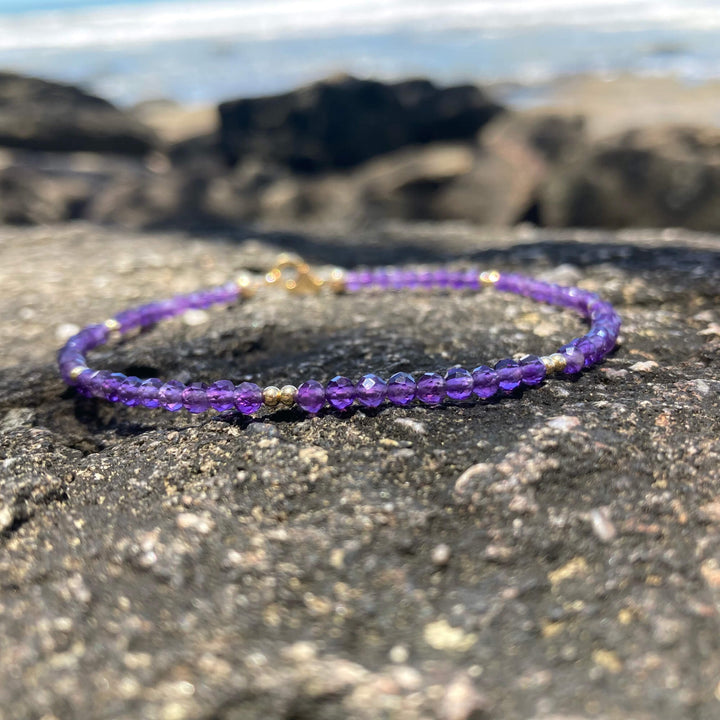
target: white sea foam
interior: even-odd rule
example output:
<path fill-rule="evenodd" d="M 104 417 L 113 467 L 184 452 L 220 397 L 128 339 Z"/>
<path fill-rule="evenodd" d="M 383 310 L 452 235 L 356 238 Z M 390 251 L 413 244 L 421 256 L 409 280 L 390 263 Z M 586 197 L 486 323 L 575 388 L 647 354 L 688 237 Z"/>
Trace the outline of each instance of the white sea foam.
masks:
<path fill-rule="evenodd" d="M 418 33 L 463 30 L 491 34 L 520 32 L 545 27 L 578 27 L 611 32 L 655 29 L 711 31 L 720 29 L 720 3 L 716 0 L 446 0 L 287 0 L 209 0 L 205 2 L 154 3 L 8 15 L 0 18 L 0 52 L 35 49 L 86 48 L 111 48 L 169 41 L 231 38 L 235 40 L 262 41 L 350 34 Z"/>

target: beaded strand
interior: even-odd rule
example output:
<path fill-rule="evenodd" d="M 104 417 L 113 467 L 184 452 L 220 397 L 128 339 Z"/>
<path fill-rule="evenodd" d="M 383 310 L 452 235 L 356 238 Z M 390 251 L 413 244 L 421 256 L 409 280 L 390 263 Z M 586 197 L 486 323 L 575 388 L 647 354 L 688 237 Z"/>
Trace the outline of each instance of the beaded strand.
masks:
<path fill-rule="evenodd" d="M 297 405 L 310 414 L 317 414 L 327 405 L 340 412 L 355 404 L 373 409 L 386 401 L 402 407 L 416 401 L 429 405 L 438 405 L 445 400 L 466 401 L 472 398 L 487 399 L 511 392 L 521 386 L 535 387 L 553 373 L 575 374 L 602 361 L 615 347 L 622 322 L 611 304 L 595 293 L 545 282 L 521 275 L 444 269 L 417 271 L 394 268 L 343 272 L 336 269 L 325 282 L 311 274 L 306 263 L 284 260 L 259 282 L 254 282 L 247 274 L 225 285 L 131 308 L 102 323 L 85 327 L 67 341 L 57 355 L 61 378 L 81 395 L 136 406 L 194 413 L 238 411 L 247 415 L 257 412 L 260 408 Z M 488 286 L 500 291 L 528 297 L 537 301 L 573 310 L 590 323 L 590 330 L 546 356 L 527 355 L 519 361 L 509 358 L 499 360 L 494 366 L 480 365 L 471 371 L 458 366 L 451 367 L 445 373 L 427 372 L 416 378 L 406 372 L 397 372 L 386 380 L 371 372 L 355 382 L 346 376 L 337 375 L 324 384 L 314 379 L 295 385 L 261 387 L 251 382 L 236 384 L 229 380 L 219 380 L 209 385 L 203 382 L 192 382 L 186 385 L 176 380 L 145 379 L 87 367 L 86 354 L 115 336 L 122 336 L 192 310 L 233 303 L 251 297 L 260 286 L 281 284 L 289 291 L 317 292 L 323 284 L 336 292 L 359 293 L 368 289 L 388 291 L 417 290 L 477 290 Z M 288 265 L 295 274 L 288 280 L 286 273 Z"/>

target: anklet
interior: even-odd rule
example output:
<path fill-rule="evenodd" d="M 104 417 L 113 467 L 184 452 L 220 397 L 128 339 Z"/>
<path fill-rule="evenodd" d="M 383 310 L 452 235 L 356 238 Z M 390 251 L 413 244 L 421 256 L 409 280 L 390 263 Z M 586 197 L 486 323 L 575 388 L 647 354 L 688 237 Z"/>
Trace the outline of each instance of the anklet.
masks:
<path fill-rule="evenodd" d="M 590 291 L 551 284 L 520 275 L 487 271 L 442 269 L 422 271 L 393 268 L 359 271 L 333 270 L 323 278 L 313 273 L 305 262 L 283 258 L 268 274 L 255 280 L 248 273 L 225 285 L 131 308 L 100 324 L 87 326 L 70 339 L 57 355 L 61 378 L 82 395 L 135 406 L 198 413 L 210 410 L 251 414 L 263 407 L 297 406 L 314 415 L 327 404 L 338 412 L 356 404 L 373 409 L 385 401 L 402 406 L 415 401 L 436 406 L 445 400 L 466 401 L 475 398 L 486 399 L 511 392 L 521 386 L 538 386 L 552 373 L 574 374 L 603 360 L 616 345 L 621 321 L 611 304 Z M 511 358 L 500 359 L 493 367 L 480 365 L 471 371 L 455 365 L 444 373 L 426 372 L 416 379 L 406 372 L 396 372 L 387 381 L 370 372 L 356 381 L 337 375 L 324 384 L 314 379 L 295 385 L 261 387 L 255 383 L 218 380 L 209 385 L 202 382 L 184 384 L 176 380 L 144 379 L 106 370 L 91 369 L 86 363 L 86 353 L 110 340 L 195 309 L 247 300 L 264 286 L 280 286 L 293 293 L 316 293 L 327 287 L 333 292 L 359 293 L 368 289 L 388 291 L 416 290 L 477 291 L 485 287 L 532 298 L 537 301 L 574 310 L 591 323 L 589 331 L 546 356 L 527 355 L 518 361 Z"/>

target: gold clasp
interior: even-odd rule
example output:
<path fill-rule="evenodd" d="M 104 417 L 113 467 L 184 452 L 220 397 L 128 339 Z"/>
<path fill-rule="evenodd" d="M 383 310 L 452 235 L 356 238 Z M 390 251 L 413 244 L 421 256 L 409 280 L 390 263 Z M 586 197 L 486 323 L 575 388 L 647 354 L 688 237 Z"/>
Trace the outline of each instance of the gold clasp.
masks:
<path fill-rule="evenodd" d="M 284 254 L 278 258 L 277 264 L 265 275 L 265 283 L 269 286 L 276 286 L 280 285 L 290 292 L 302 294 L 317 294 L 324 283 L 322 279 L 313 274 L 308 264 L 301 259 Z"/>

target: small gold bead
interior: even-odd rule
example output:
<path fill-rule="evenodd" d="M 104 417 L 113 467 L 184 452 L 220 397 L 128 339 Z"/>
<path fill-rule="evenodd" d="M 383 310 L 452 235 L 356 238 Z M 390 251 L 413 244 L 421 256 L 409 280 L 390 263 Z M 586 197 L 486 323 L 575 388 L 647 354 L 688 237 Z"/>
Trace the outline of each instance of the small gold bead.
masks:
<path fill-rule="evenodd" d="M 119 331 L 121 326 L 119 322 L 114 318 L 109 318 L 104 323 L 105 327 L 112 332 L 113 331 Z"/>
<path fill-rule="evenodd" d="M 241 298 L 248 299 L 255 295 L 257 287 L 249 273 L 243 272 L 236 278 L 235 283 L 239 290 L 239 294 Z"/>
<path fill-rule="evenodd" d="M 287 406 L 291 406 L 295 403 L 297 396 L 298 391 L 296 387 L 292 385 L 288 384 L 283 386 L 280 390 L 280 402 Z"/>
<path fill-rule="evenodd" d="M 566 358 L 561 353 L 554 353 L 548 356 L 544 356 L 540 358 L 546 368 L 548 374 L 563 372 L 567 364 Z"/>
<path fill-rule="evenodd" d="M 484 271 L 479 274 L 479 280 L 481 284 L 487 286 L 491 286 L 498 282 L 500 278 L 500 273 L 494 269 L 489 271 Z"/>
<path fill-rule="evenodd" d="M 554 361 L 554 371 L 558 373 L 563 371 L 567 365 L 567 360 L 565 356 L 559 353 L 554 353 L 549 356 Z"/>
<path fill-rule="evenodd" d="M 69 376 L 73 381 L 77 379 L 84 371 L 88 369 L 86 366 L 76 366 L 70 371 Z"/>
<path fill-rule="evenodd" d="M 331 271 L 328 283 L 332 291 L 338 295 L 346 291 L 346 282 L 345 271 L 341 268 L 335 268 Z"/>
<path fill-rule="evenodd" d="M 280 401 L 280 389 L 275 386 L 269 386 L 263 389 L 263 403 L 269 407 L 275 407 Z"/>
<path fill-rule="evenodd" d="M 268 285 L 275 285 L 280 281 L 282 277 L 282 271 L 278 268 L 274 268 L 266 273 L 264 277 L 264 282 Z"/>

